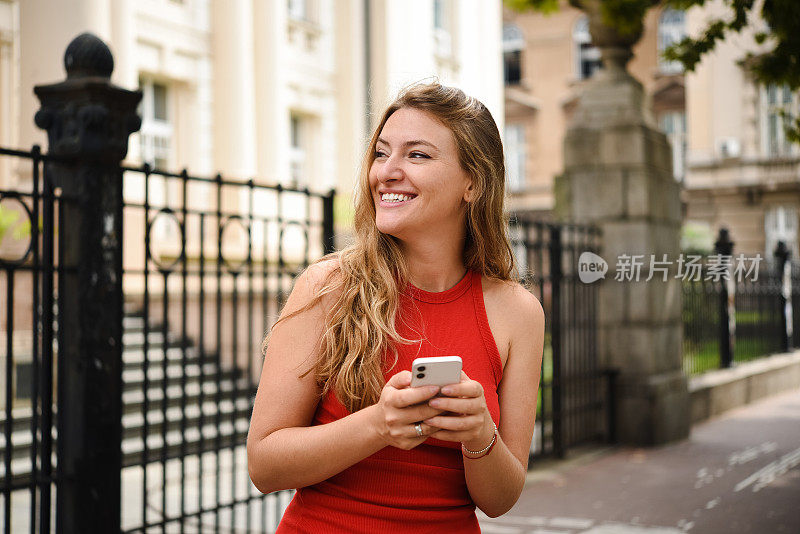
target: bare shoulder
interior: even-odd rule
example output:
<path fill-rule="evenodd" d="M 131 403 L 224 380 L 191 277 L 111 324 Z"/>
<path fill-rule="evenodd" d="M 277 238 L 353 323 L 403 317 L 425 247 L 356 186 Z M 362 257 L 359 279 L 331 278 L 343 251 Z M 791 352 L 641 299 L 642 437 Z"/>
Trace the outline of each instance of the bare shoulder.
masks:
<path fill-rule="evenodd" d="M 532 321 L 544 321 L 544 312 L 539 299 L 522 285 L 515 281 L 506 281 L 490 278 L 483 278 L 485 300 L 492 300 L 492 307 L 503 311 L 504 322 L 516 323 L 521 322 L 528 324 Z"/>
<path fill-rule="evenodd" d="M 543 338 L 544 313 L 538 299 L 523 286 L 515 281 L 505 281 L 483 276 L 482 282 L 487 318 L 501 357 L 501 363 L 504 369 L 514 346 L 522 346 L 536 342 L 536 332 L 542 331 L 539 335 Z"/>
<path fill-rule="evenodd" d="M 532 322 L 537 323 L 544 322 L 544 310 L 538 298 L 526 288 L 518 282 L 514 282 L 510 291 L 509 299 L 512 301 L 519 318 L 529 324 Z"/>
<path fill-rule="evenodd" d="M 299 276 L 297 282 L 303 281 L 303 283 L 315 289 L 319 289 L 328 279 L 332 273 L 338 270 L 340 266 L 340 260 L 338 256 L 334 256 L 329 258 L 319 261 L 308 266 Z"/>
<path fill-rule="evenodd" d="M 314 299 L 331 279 L 331 276 L 338 270 L 340 263 L 339 258 L 335 256 L 310 265 L 301 272 L 294 281 L 294 285 L 282 313 L 284 315 L 298 310 L 304 307 Z M 328 293 L 321 299 L 322 309 L 329 307 L 338 295 L 332 293 Z"/>

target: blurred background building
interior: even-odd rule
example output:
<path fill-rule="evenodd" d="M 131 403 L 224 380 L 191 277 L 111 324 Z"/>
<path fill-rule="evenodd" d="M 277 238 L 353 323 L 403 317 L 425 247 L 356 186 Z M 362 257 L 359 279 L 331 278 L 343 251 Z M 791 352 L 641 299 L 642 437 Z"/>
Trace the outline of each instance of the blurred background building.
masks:
<path fill-rule="evenodd" d="M 583 84 L 600 65 L 598 50 L 592 46 L 586 16 L 567 5 L 556 14 L 520 13 L 502 7 L 502 2 L 421 0 L 411 10 L 405 2 L 346 0 L 113 0 L 0 0 L 0 143 L 10 147 L 44 143 L 44 134 L 30 120 L 39 105 L 29 87 L 59 79 L 63 71 L 58 53 L 75 34 L 89 30 L 108 42 L 115 56 L 114 83 L 143 90 L 141 132 L 133 136 L 128 159 L 208 175 L 218 171 L 232 177 L 339 191 L 337 224 L 345 229 L 349 221 L 349 199 L 368 132 L 380 111 L 404 84 L 434 77 L 462 88 L 486 103 L 501 126 L 506 144 L 510 209 L 548 216 L 553 206 L 552 180 L 563 171 L 562 136 Z M 656 7 L 647 14 L 644 37 L 637 43 L 630 70 L 645 87 L 652 103 L 653 118 L 672 142 L 674 176 L 683 186 L 685 227 L 708 250 L 717 227 L 728 225 L 740 251 L 771 254 L 778 240 L 786 241 L 797 256 L 798 149 L 784 138 L 781 108 L 797 109 L 797 96 L 782 87 L 760 87 L 746 73 L 741 62 L 747 51 L 757 50 L 752 29 L 724 41 L 690 74 L 659 56 L 665 48 L 725 9 L 719 0 L 685 12 Z M 4 163 L 3 182 L 25 177 Z M 156 201 L 171 196 L 168 186 L 152 191 Z"/>
<path fill-rule="evenodd" d="M 140 111 L 143 121 L 141 132 L 133 136 L 128 158 L 168 169 L 186 168 L 192 173 L 209 175 L 218 171 L 228 176 L 323 190 L 334 187 L 348 199 L 372 122 L 403 85 L 433 77 L 461 88 L 485 102 L 500 124 L 503 119 L 500 2 L 429 0 L 417 2 L 411 10 L 406 2 L 347 0 L 77 0 L 0 0 L 0 37 L 2 41 L 0 142 L 10 147 L 44 143 L 46 135 L 31 122 L 38 105 L 30 87 L 62 78 L 63 70 L 58 52 L 79 32 L 90 31 L 108 43 L 115 57 L 114 83 L 127 88 L 139 87 L 145 92 Z M 347 221 L 346 201 L 338 211 Z"/>
<path fill-rule="evenodd" d="M 798 148 L 785 140 L 780 108 L 797 109 L 797 97 L 785 88 L 760 86 L 746 74 L 742 61 L 747 51 L 757 51 L 753 26 L 741 36 L 729 37 L 691 73 L 684 73 L 680 63 L 665 61 L 660 55 L 666 47 L 688 34 L 695 35 L 711 17 L 725 15 L 722 2 L 708 2 L 705 7 L 684 12 L 656 6 L 647 13 L 643 38 L 637 43 L 628 69 L 643 85 L 650 99 L 653 118 L 672 144 L 674 178 L 682 184 L 685 248 L 700 248 L 710 251 L 718 228 L 727 225 L 736 242 L 736 251 L 772 257 L 778 239 L 786 241 L 797 258 Z M 554 204 L 553 179 L 563 171 L 563 135 L 583 84 L 600 66 L 599 50 L 592 46 L 587 17 L 579 10 L 566 6 L 553 15 L 504 9 L 503 44 L 506 117 L 505 131 L 511 208 L 549 217 Z"/>

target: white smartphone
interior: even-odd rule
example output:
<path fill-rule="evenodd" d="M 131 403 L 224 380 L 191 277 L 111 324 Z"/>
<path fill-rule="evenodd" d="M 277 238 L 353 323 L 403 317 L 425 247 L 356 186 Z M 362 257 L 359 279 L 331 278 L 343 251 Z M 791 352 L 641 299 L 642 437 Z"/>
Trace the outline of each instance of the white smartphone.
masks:
<path fill-rule="evenodd" d="M 433 385 L 442 386 L 450 384 L 459 383 L 461 379 L 462 359 L 458 356 L 446 356 L 442 357 L 437 357 L 417 358 L 412 363 L 412 376 L 411 387 L 416 387 Z"/>

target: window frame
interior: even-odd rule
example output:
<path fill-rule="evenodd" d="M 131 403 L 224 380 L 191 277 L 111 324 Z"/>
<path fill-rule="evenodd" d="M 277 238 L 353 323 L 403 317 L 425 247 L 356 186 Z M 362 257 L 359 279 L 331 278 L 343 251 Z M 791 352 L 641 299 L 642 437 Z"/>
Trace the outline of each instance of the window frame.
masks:
<path fill-rule="evenodd" d="M 289 155 L 289 179 L 291 184 L 295 187 L 306 187 L 310 182 L 308 175 L 309 171 L 307 154 L 308 150 L 308 143 L 310 120 L 302 114 L 291 110 L 289 116 L 290 123 L 289 134 L 290 134 Z"/>
<path fill-rule="evenodd" d="M 686 170 L 687 132 L 687 115 L 685 110 L 667 110 L 660 114 L 658 120 L 659 128 L 667 137 L 670 142 L 672 152 L 673 170 L 673 177 L 680 183 L 684 182 Z M 679 128 L 675 129 L 676 123 Z"/>
<path fill-rule="evenodd" d="M 507 86 L 521 85 L 523 79 L 522 70 L 522 54 L 525 48 L 525 38 L 523 32 L 516 24 L 510 23 L 504 23 L 502 33 L 503 55 L 503 68 L 504 84 Z M 511 71 L 508 66 L 510 62 L 515 63 L 516 69 L 516 78 L 511 79 L 509 75 Z"/>
<path fill-rule="evenodd" d="M 657 41 L 657 54 L 659 71 L 663 74 L 679 74 L 684 72 L 683 64 L 678 61 L 668 61 L 663 58 L 663 52 L 670 46 L 680 41 L 687 36 L 686 27 L 686 16 L 685 11 L 668 7 L 662 10 L 658 20 Z M 673 20 L 665 20 L 665 19 L 673 18 Z"/>
<path fill-rule="evenodd" d="M 453 56 L 453 25 L 452 23 L 453 15 L 452 11 L 453 7 L 450 0 L 433 0 L 432 6 L 432 34 L 435 54 L 440 57 L 447 58 Z"/>
<path fill-rule="evenodd" d="M 142 119 L 141 127 L 139 132 L 140 138 L 140 158 L 143 162 L 150 163 L 154 168 L 165 169 L 172 163 L 174 142 L 174 126 L 170 119 L 174 115 L 171 100 L 172 91 L 169 83 L 157 78 L 142 75 L 139 79 L 139 83 L 143 96 L 138 110 Z M 165 118 L 156 118 L 155 89 L 157 85 L 164 88 L 164 101 Z M 161 165 L 156 164 L 158 160 L 164 161 Z M 158 142 L 161 142 L 162 146 L 158 148 Z"/>
<path fill-rule="evenodd" d="M 527 184 L 526 164 L 527 162 L 527 136 L 525 124 L 522 122 L 510 122 L 505 125 L 504 130 L 504 147 L 507 189 L 509 193 L 517 193 L 525 191 Z"/>
<path fill-rule="evenodd" d="M 779 86 L 775 84 L 761 84 L 759 92 L 759 99 L 761 146 L 762 154 L 767 158 L 780 158 L 796 156 L 798 152 L 798 147 L 786 138 L 785 127 L 789 119 L 781 118 L 781 110 L 787 109 L 791 117 L 798 117 L 798 96 L 790 91 L 786 85 Z M 782 102 L 770 102 L 770 94 L 773 90 L 782 93 Z M 773 116 L 778 127 L 773 131 Z"/>
<path fill-rule="evenodd" d="M 602 65 L 600 49 L 592 44 L 591 35 L 589 29 L 589 20 L 587 15 L 580 15 L 573 25 L 571 37 L 575 56 L 574 67 L 575 80 L 585 80 L 591 78 L 598 70 L 602 69 Z M 593 66 L 589 70 L 588 74 L 584 75 L 584 61 Z"/>
<path fill-rule="evenodd" d="M 775 204 L 767 206 L 765 211 L 764 222 L 765 248 L 766 257 L 772 258 L 778 241 L 784 241 L 791 252 L 793 258 L 798 258 L 798 252 L 797 248 L 798 238 L 798 213 L 797 206 L 792 204 Z"/>

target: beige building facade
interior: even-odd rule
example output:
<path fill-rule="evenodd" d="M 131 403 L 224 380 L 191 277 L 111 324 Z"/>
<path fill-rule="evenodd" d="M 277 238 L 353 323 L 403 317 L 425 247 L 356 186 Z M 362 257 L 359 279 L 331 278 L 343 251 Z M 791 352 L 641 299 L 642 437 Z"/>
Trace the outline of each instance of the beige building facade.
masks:
<path fill-rule="evenodd" d="M 85 30 L 96 34 L 110 46 L 115 59 L 114 84 L 143 90 L 141 131 L 131 137 L 128 160 L 171 170 L 187 169 L 190 174 L 210 176 L 219 171 L 231 179 L 248 179 L 322 191 L 337 188 L 336 223 L 344 232 L 351 220 L 351 196 L 368 135 L 384 106 L 408 83 L 434 79 L 459 87 L 485 102 L 502 128 L 504 113 L 501 46 L 502 4 L 477 0 L 421 0 L 412 6 L 401 0 L 107 0 L 0 0 L 0 142 L 7 146 L 46 145 L 46 136 L 31 120 L 39 106 L 31 87 L 64 79 L 63 52 L 72 38 Z M 150 190 L 152 204 L 168 204 L 180 196 L 179 184 L 166 182 Z M 26 179 L 27 170 L 6 168 L 0 180 L 7 185 Z M 143 185 L 133 179 L 126 181 L 126 199 L 141 200 Z M 224 204 L 246 209 L 246 198 L 227 195 Z M 291 214 L 304 209 L 300 204 L 286 208 Z M 203 198 L 192 198 L 193 203 L 208 204 Z"/>
<path fill-rule="evenodd" d="M 64 79 L 63 54 L 68 43 L 80 32 L 93 32 L 109 45 L 116 61 L 112 81 L 125 88 L 142 88 L 141 130 L 130 137 L 128 162 L 147 162 L 157 168 L 209 177 L 219 171 L 228 179 L 322 190 L 337 189 L 336 220 L 339 230 L 346 235 L 351 216 L 351 196 L 368 136 L 381 111 L 404 85 L 433 78 L 461 88 L 485 102 L 502 128 L 504 113 L 501 48 L 502 4 L 477 0 L 419 0 L 412 9 L 401 0 L 85 0 L 0 0 L 0 144 L 27 149 L 36 142 L 46 148 L 46 135 L 32 122 L 39 105 L 32 86 Z M 177 207 L 182 198 L 179 180 L 151 178 L 148 199 L 153 206 Z M 180 245 L 175 227 L 157 222 L 154 239 L 164 254 L 177 254 Z M 0 184 L 10 186 L 30 180 L 30 169 L 2 160 Z M 127 201 L 143 202 L 144 186 L 141 176 L 132 175 L 124 182 Z M 248 208 L 247 190 L 241 188 L 240 194 L 222 194 L 225 207 L 245 213 Z M 210 187 L 205 193 L 198 187 L 189 192 L 192 206 L 213 208 L 216 201 Z M 285 203 L 284 217 L 306 219 L 306 203 L 300 196 Z M 255 202 L 256 215 L 268 215 L 274 201 Z M 144 259 L 129 252 L 125 265 L 140 265 Z M 256 230 L 253 241 L 263 240 Z"/>
<path fill-rule="evenodd" d="M 735 245 L 733 253 L 757 254 L 772 258 L 778 241 L 783 240 L 791 250 L 793 259 L 798 259 L 798 208 L 800 204 L 800 147 L 787 141 L 783 129 L 782 108 L 796 116 L 798 109 L 798 95 L 784 87 L 759 85 L 747 72 L 743 65 L 747 53 L 760 51 L 753 37 L 757 31 L 766 29 L 762 22 L 752 21 L 742 34 L 730 37 L 700 63 L 695 72 L 686 76 L 687 94 L 688 135 L 689 142 L 687 160 L 689 171 L 684 193 L 687 206 L 686 219 L 715 232 L 721 226 L 728 227 Z M 708 3 L 705 10 L 691 10 L 686 14 L 689 34 L 695 34 L 709 18 L 723 14 L 725 9 L 720 1 Z"/>
<path fill-rule="evenodd" d="M 131 138 L 129 158 L 172 170 L 186 167 L 190 173 L 207 175 L 220 170 L 232 178 L 256 177 L 265 182 L 291 184 L 323 190 L 333 187 L 349 193 L 372 121 L 403 85 L 433 78 L 459 87 L 484 101 L 502 126 L 501 4 L 476 0 L 422 0 L 411 7 L 399 0 L 65 0 L 0 0 L 0 95 L 0 143 L 25 147 L 35 143 L 45 144 L 45 135 L 31 120 L 39 106 L 31 87 L 64 79 L 63 52 L 72 38 L 85 30 L 96 34 L 108 44 L 115 58 L 114 84 L 143 90 L 142 131 Z"/>
<path fill-rule="evenodd" d="M 130 137 L 127 162 L 135 166 L 147 162 L 159 169 L 212 178 L 218 171 L 228 180 L 273 184 L 321 192 L 336 188 L 335 231 L 340 245 L 345 242 L 352 216 L 351 197 L 368 137 L 382 110 L 405 84 L 436 79 L 461 88 L 486 103 L 502 130 L 504 114 L 501 38 L 502 4 L 480 0 L 420 0 L 413 3 L 395 0 L 0 0 L 0 146 L 29 150 L 36 143 L 47 149 L 46 133 L 35 126 L 33 118 L 39 106 L 32 87 L 65 80 L 63 57 L 68 43 L 81 32 L 91 32 L 106 42 L 114 55 L 112 82 L 127 89 L 141 88 L 141 130 Z M 161 207 L 182 207 L 182 180 L 153 175 L 147 179 L 151 219 L 150 252 L 168 264 L 181 252 L 181 230 L 175 217 L 155 215 Z M 276 262 L 278 242 L 288 265 L 303 259 L 306 243 L 300 224 L 290 225 L 280 239 L 278 224 L 253 224 L 249 236 L 255 248 L 253 262 Z M 142 296 L 145 277 L 134 273 L 145 268 L 145 217 L 141 209 L 125 211 L 124 285 L 125 299 L 134 300 Z M 284 222 L 307 220 L 309 205 L 304 194 L 254 193 L 253 216 L 273 217 L 279 208 Z M 199 242 L 199 223 L 186 224 L 186 256 L 190 262 L 217 258 L 216 218 L 209 216 L 203 244 Z M 30 162 L 0 156 L 0 189 L 30 190 L 32 172 Z M 187 207 L 213 213 L 218 209 L 214 185 L 194 183 L 187 188 Z M 222 191 L 222 212 L 247 215 L 251 203 L 249 187 L 230 187 Z M 14 328 L 15 365 L 29 365 L 32 335 L 30 325 L 18 320 Z M 224 257 L 246 258 L 248 233 L 239 225 L 228 225 L 233 229 L 221 252 Z M 145 187 L 142 172 L 126 172 L 123 192 L 126 203 L 143 203 Z M 13 241 L 9 233 L 0 244 L 0 253 L 27 247 L 25 239 Z M 311 260 L 322 253 L 321 232 L 308 236 Z M 167 278 L 154 275 L 149 278 L 149 293 L 159 295 Z M 17 317 L 30 316 L 31 302 L 16 299 Z M 228 277 L 219 282 L 224 293 L 233 290 Z M 198 281 L 190 280 L 187 292 L 197 293 Z M 19 287 L 16 295 L 31 295 L 30 287 Z"/>
<path fill-rule="evenodd" d="M 800 148 L 785 139 L 781 109 L 797 114 L 799 97 L 785 88 L 759 86 L 742 67 L 747 52 L 758 52 L 753 36 L 761 24 L 756 20 L 742 34 L 729 36 L 690 73 L 684 73 L 679 64 L 663 61 L 660 51 L 685 35 L 697 35 L 712 17 L 726 16 L 728 8 L 719 0 L 684 12 L 655 7 L 647 13 L 643 37 L 635 47 L 629 69 L 647 91 L 653 119 L 667 135 L 673 147 L 673 177 L 681 183 L 685 234 L 683 246 L 711 250 L 720 227 L 728 227 L 735 244 L 734 253 L 771 257 L 779 239 L 787 243 L 797 260 Z M 598 67 L 599 54 L 592 46 L 584 14 L 565 4 L 560 11 L 552 15 L 504 10 L 504 45 L 507 155 L 512 208 L 549 217 L 554 203 L 552 188 L 554 177 L 563 172 L 563 135 L 585 78 Z"/>
<path fill-rule="evenodd" d="M 599 50 L 592 46 L 586 15 L 565 3 L 558 12 L 546 15 L 536 12 L 518 12 L 504 9 L 504 46 L 507 156 L 512 209 L 550 218 L 554 204 L 553 187 L 554 177 L 564 172 L 563 141 L 566 128 L 585 82 L 600 66 Z M 643 37 L 634 48 L 634 56 L 628 66 L 630 71 L 645 88 L 653 109 L 653 117 L 667 132 L 675 147 L 674 162 L 676 180 L 683 180 L 685 117 L 684 76 L 679 67 L 659 60 L 658 51 L 682 35 L 685 22 L 682 13 L 658 8 L 647 13 Z"/>

